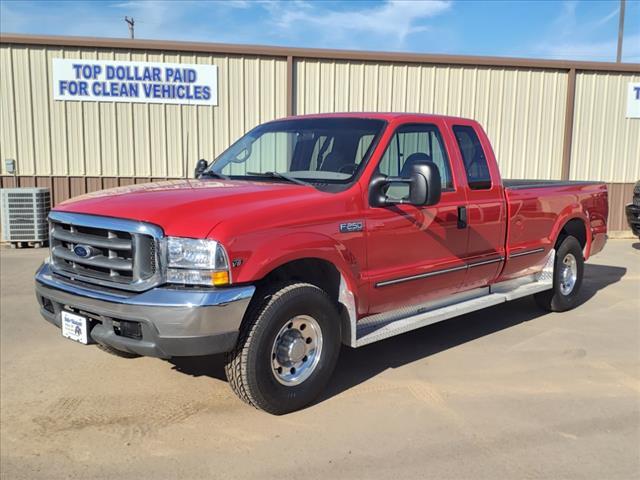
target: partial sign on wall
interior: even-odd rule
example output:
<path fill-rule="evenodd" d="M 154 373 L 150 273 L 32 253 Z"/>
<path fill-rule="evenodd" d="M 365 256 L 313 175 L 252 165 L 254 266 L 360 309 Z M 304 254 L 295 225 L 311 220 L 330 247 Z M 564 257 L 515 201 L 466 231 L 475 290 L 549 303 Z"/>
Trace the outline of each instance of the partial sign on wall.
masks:
<path fill-rule="evenodd" d="M 57 59 L 53 60 L 53 87 L 55 100 L 70 101 L 90 101 L 155 103 L 217 106 L 217 66 L 211 65 L 126 61 L 110 61 L 74 59 Z"/>
<path fill-rule="evenodd" d="M 640 83 L 629 82 L 628 86 L 627 101 L 627 118 L 640 118 Z"/>

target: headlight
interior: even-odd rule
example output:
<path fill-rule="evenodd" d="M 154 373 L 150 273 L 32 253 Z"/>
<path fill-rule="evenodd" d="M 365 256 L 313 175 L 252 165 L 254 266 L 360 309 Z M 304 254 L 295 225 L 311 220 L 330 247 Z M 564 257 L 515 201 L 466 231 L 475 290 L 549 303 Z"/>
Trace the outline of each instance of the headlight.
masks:
<path fill-rule="evenodd" d="M 229 264 L 224 247 L 214 240 L 207 240 L 172 237 L 167 237 L 166 243 L 167 261 L 167 282 L 172 283 L 199 285 L 211 285 L 218 286 L 230 284 Z"/>

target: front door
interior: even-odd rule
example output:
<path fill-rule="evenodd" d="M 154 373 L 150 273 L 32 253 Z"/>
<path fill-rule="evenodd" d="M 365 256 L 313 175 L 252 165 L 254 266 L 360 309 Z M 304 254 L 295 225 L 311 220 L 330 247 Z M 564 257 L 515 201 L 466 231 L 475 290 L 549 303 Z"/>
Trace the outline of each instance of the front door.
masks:
<path fill-rule="evenodd" d="M 409 176 L 413 164 L 432 160 L 439 168 L 442 181 L 442 196 L 438 205 L 419 207 L 403 204 L 380 208 L 367 207 L 366 216 L 366 227 L 368 244 L 368 276 L 370 287 L 369 314 L 393 310 L 426 302 L 435 298 L 458 292 L 465 278 L 466 265 L 464 259 L 466 253 L 468 229 L 458 227 L 458 208 L 466 205 L 464 189 L 457 187 L 438 123 L 417 123 L 401 125 L 395 132 L 378 166 L 379 173 L 390 176 Z M 408 186 L 398 185 L 388 191 L 389 197 L 402 198 L 408 194 Z"/>

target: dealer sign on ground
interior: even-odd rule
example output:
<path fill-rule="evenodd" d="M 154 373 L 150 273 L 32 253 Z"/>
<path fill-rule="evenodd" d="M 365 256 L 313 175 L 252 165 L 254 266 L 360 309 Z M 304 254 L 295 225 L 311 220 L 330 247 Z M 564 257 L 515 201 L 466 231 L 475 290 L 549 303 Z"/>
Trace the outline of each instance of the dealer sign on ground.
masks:
<path fill-rule="evenodd" d="M 156 103 L 217 106 L 217 66 L 211 65 L 124 61 L 109 61 L 78 59 L 53 59 L 53 87 L 55 100 L 125 102 Z"/>

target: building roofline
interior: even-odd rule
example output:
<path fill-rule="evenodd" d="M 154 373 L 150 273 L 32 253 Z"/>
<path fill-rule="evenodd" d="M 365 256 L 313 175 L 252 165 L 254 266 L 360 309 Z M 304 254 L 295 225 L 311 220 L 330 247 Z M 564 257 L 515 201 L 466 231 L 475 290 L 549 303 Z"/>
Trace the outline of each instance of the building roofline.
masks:
<path fill-rule="evenodd" d="M 349 61 L 437 64 L 468 66 L 520 68 L 528 69 L 575 70 L 620 72 L 640 73 L 640 63 L 624 63 L 518 58 L 506 57 L 474 56 L 369 51 L 285 47 L 275 46 L 153 40 L 67 36 L 48 36 L 0 33 L 0 44 L 33 45 L 64 47 L 175 51 L 196 53 L 261 56 L 290 58 L 325 59 Z"/>

